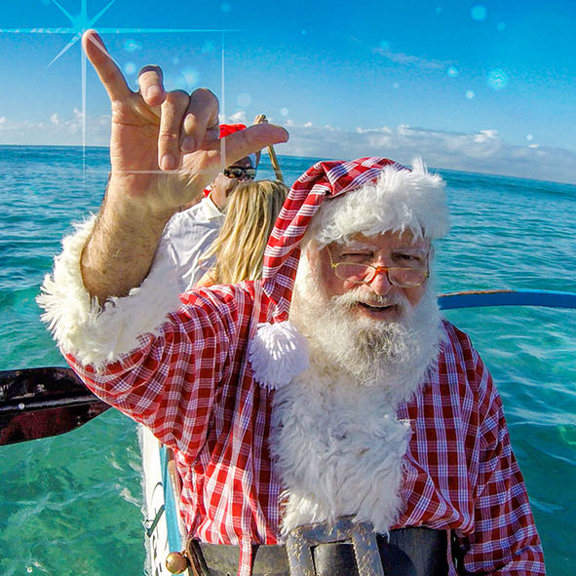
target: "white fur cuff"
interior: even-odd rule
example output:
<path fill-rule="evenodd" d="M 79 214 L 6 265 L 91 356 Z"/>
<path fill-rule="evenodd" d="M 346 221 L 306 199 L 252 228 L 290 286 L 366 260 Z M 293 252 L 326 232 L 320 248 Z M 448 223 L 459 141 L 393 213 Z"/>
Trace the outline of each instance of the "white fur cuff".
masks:
<path fill-rule="evenodd" d="M 140 287 L 132 289 L 128 296 L 121 298 L 112 298 L 102 307 L 91 297 L 84 286 L 81 274 L 80 261 L 83 248 L 94 226 L 95 216 L 77 226 L 76 232 L 63 240 L 63 252 L 56 257 L 53 273 L 45 277 L 37 302 L 45 311 L 42 317 L 48 324 L 63 354 L 72 353 L 82 364 L 90 364 L 98 368 L 137 348 L 140 343 L 137 336 L 157 330 L 169 312 L 176 310 L 180 305 L 177 274 L 169 259 L 158 257 L 150 273 Z"/>
<path fill-rule="evenodd" d="M 272 324 L 268 323 L 259 324 L 256 334 L 250 343 L 248 353 L 255 379 L 261 386 L 270 390 L 276 389 L 289 383 L 297 375 L 309 368 L 309 354 L 307 341 L 289 321 Z"/>

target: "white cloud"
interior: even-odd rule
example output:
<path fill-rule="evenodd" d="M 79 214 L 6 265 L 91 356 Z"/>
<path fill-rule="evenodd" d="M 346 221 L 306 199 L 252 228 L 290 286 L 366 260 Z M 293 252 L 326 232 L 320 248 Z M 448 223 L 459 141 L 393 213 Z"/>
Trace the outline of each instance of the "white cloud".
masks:
<path fill-rule="evenodd" d="M 7 119 L 1 123 L 0 144 L 13 145 L 40 145 L 77 146 L 83 144 L 83 113 L 77 109 L 73 109 L 70 115 L 66 117 L 58 113 L 54 113 L 48 116 L 43 120 L 37 122 L 25 121 L 11 121 Z M 110 115 L 105 115 L 100 117 L 86 117 L 86 144 L 93 146 L 108 146 L 110 134 Z"/>
<path fill-rule="evenodd" d="M 408 67 L 414 67 L 419 69 L 436 70 L 444 70 L 450 68 L 451 64 L 438 60 L 428 59 L 418 56 L 408 54 L 393 50 L 387 45 L 383 45 L 373 49 L 374 53 L 379 55 L 396 64 Z"/>
<path fill-rule="evenodd" d="M 424 129 L 403 125 L 394 128 L 387 126 L 375 127 L 359 127 L 349 131 L 342 130 L 331 125 L 317 126 L 310 122 L 299 126 L 289 120 L 284 123 L 290 133 L 290 141 L 277 147 L 278 154 L 327 159 L 350 159 L 373 155 L 385 156 L 409 165 L 415 157 L 421 156 L 427 165 L 435 168 L 507 175 L 553 181 L 576 183 L 576 152 L 564 149 L 539 146 L 529 141 L 523 146 L 508 144 L 495 129 L 486 129 L 471 133 L 461 133 Z M 14 122 L 5 117 L 0 117 L 0 144 L 45 145 L 83 145 L 83 117 L 81 111 L 74 109 L 67 118 L 55 113 L 40 122 Z M 86 116 L 86 144 L 90 146 L 108 146 L 110 134 L 110 115 L 103 115 L 98 117 Z M 227 122 L 252 123 L 242 111 L 226 118 Z"/>
<path fill-rule="evenodd" d="M 220 121 L 222 123 L 237 123 L 247 124 L 251 123 L 247 121 L 247 116 L 245 110 L 241 110 L 225 118 L 221 116 Z"/>
<path fill-rule="evenodd" d="M 480 132 L 474 135 L 474 141 L 478 143 L 484 143 L 489 141 L 498 139 L 498 132 L 495 130 L 481 130 Z"/>
<path fill-rule="evenodd" d="M 373 155 L 385 156 L 409 165 L 415 157 L 421 156 L 427 165 L 437 168 L 506 175 L 554 181 L 576 183 L 576 153 L 565 149 L 512 145 L 505 142 L 496 130 L 486 129 L 470 134 L 422 129 L 404 125 L 399 126 L 395 129 L 389 127 L 369 128 L 358 127 L 353 131 L 345 131 L 334 128 L 317 127 L 308 124 L 304 126 L 290 126 L 290 141 L 277 149 L 279 154 L 332 159 L 349 159 Z"/>

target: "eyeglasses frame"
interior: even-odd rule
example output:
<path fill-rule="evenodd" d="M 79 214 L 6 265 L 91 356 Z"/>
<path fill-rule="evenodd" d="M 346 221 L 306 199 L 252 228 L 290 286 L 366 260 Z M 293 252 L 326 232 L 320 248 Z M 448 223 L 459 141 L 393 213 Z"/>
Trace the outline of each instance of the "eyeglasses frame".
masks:
<path fill-rule="evenodd" d="M 256 175 L 256 169 L 253 167 L 230 166 L 225 168 L 223 172 L 226 177 L 241 180 L 254 180 Z M 241 176 L 237 176 L 229 173 L 233 170 L 238 170 L 242 172 Z"/>
<path fill-rule="evenodd" d="M 389 273 L 390 270 L 400 270 L 423 271 L 425 270 L 422 268 L 411 268 L 387 266 L 375 266 L 371 264 L 366 264 L 342 261 L 344 262 L 334 262 L 329 248 L 326 247 L 329 257 L 331 267 L 337 277 L 341 280 L 347 281 L 356 284 L 369 284 L 375 279 L 377 274 L 385 272 L 388 282 L 392 285 L 401 288 L 416 288 L 422 286 L 430 276 L 429 263 L 429 254 L 426 255 L 426 262 L 425 275 L 423 279 L 419 284 L 413 285 L 403 285 L 393 282 Z M 362 266 L 372 270 L 373 272 L 367 280 L 357 281 L 347 278 L 343 278 L 337 274 L 339 264 L 352 264 Z"/>

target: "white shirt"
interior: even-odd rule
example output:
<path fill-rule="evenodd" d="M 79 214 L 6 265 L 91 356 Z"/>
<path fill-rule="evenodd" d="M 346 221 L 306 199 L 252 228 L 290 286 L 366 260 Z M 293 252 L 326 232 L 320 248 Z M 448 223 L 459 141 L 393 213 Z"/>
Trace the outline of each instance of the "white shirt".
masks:
<path fill-rule="evenodd" d="M 169 259 L 175 268 L 179 269 L 180 286 L 181 292 L 193 287 L 212 266 L 214 259 L 202 260 L 202 256 L 214 241 L 224 220 L 224 216 L 209 196 L 189 209 L 177 213 L 170 219 L 164 231 L 155 260 L 155 265 L 159 259 Z"/>

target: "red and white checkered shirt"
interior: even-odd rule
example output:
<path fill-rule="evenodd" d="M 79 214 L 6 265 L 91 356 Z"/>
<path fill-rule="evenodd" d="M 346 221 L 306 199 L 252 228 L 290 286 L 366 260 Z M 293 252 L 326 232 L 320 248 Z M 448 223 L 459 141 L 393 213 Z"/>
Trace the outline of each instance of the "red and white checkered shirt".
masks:
<path fill-rule="evenodd" d="M 233 287 L 218 286 L 186 294 L 184 308 L 173 314 L 156 335 L 143 335 L 138 349 L 96 374 L 92 367 L 79 365 L 71 355 L 67 358 L 93 391 L 106 401 L 151 429 L 160 440 L 175 450 L 183 481 L 182 512 L 191 534 L 204 541 L 218 544 L 277 543 L 279 538 L 279 503 L 282 486 L 269 454 L 268 441 L 271 430 L 271 392 L 255 382 L 246 350 L 259 322 L 270 321 L 271 304 L 260 283 L 247 282 Z M 402 491 L 404 509 L 396 527 L 422 526 L 454 532 L 464 553 L 465 568 L 469 573 L 525 576 L 545 573 L 540 541 L 533 520 L 523 480 L 510 445 L 500 399 L 489 374 L 467 336 L 446 321 L 446 339 L 438 359 L 438 369 L 414 399 L 399 408 L 397 417 L 411 421 L 412 434 L 405 460 L 405 475 Z M 249 561 L 246 556 L 238 574 L 250 574 Z M 449 575 L 456 575 L 456 567 L 451 563 Z"/>
<path fill-rule="evenodd" d="M 140 346 L 98 372 L 67 354 L 69 362 L 101 398 L 150 428 L 160 440 L 174 449 L 183 481 L 182 514 L 191 534 L 205 542 L 241 545 L 240 576 L 250 576 L 250 543 L 276 544 L 279 538 L 281 482 L 270 455 L 272 391 L 256 382 L 246 351 L 260 323 L 287 320 L 302 239 L 322 203 L 378 179 L 384 171 L 407 173 L 405 168 L 387 159 L 376 157 L 346 162 L 322 162 L 313 166 L 296 181 L 278 218 L 267 247 L 264 262 L 263 280 L 229 287 L 215 286 L 184 295 L 184 306 L 161 327 L 139 337 Z M 448 322 L 444 324 L 446 334 L 436 370 L 416 397 L 398 409 L 398 418 L 411 422 L 412 434 L 404 460 L 403 511 L 395 527 L 423 526 L 455 533 L 467 573 L 515 576 L 544 575 L 543 555 L 520 471 L 512 452 L 500 399 L 489 374 L 467 337 Z M 438 179 L 418 173 L 418 191 L 437 199 Z M 59 332 L 76 334 L 76 321 L 89 316 L 87 310 L 75 311 Z M 68 308 L 56 299 L 50 319 L 55 325 Z M 89 341 L 95 325 L 88 322 L 81 333 Z M 456 567 L 450 558 L 449 576 L 457 576 Z M 76 350 L 77 341 L 65 343 L 66 350 Z M 59 293 L 68 294 L 66 283 Z"/>

